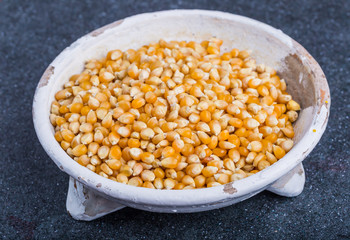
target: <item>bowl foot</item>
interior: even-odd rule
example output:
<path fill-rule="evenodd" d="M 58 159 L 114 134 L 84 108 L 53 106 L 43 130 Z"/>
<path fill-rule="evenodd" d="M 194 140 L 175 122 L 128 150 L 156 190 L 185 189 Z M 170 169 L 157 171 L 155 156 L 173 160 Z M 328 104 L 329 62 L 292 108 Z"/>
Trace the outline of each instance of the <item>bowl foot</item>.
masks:
<path fill-rule="evenodd" d="M 82 184 L 78 181 L 71 177 L 70 178 L 69 183 L 69 187 L 67 196 L 66 207 L 68 212 L 73 218 L 77 220 L 90 221 L 108 214 L 121 209 L 125 207 L 125 206 L 113 201 L 111 201 L 94 193 L 94 192 L 88 189 Z"/>
<path fill-rule="evenodd" d="M 293 169 L 290 172 L 283 176 L 271 185 L 267 190 L 281 196 L 289 197 L 293 197 L 297 196 L 303 191 L 305 182 L 305 172 L 302 163 L 300 163 Z"/>

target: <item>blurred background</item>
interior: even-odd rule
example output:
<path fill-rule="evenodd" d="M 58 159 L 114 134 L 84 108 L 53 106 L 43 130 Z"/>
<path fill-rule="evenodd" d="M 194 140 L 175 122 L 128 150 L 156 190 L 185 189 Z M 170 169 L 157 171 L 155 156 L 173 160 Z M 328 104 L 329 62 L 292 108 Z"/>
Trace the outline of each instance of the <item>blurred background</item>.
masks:
<path fill-rule="evenodd" d="M 299 1 L 238 0 L 234 1 L 223 0 L 191 1 L 172 0 L 128 1 L 12 1 L 0 0 L 0 163 L 0 239 L 188 239 L 350 239 L 350 118 L 350 46 L 350 1 L 321 1 L 317 0 Z M 223 11 L 246 16 L 261 21 L 281 30 L 304 46 L 318 62 L 324 70 L 331 90 L 332 102 L 331 114 L 326 132 L 317 146 L 304 162 L 306 177 L 305 189 L 300 196 L 293 198 L 284 198 L 268 192 L 264 192 L 239 204 L 208 212 L 187 214 L 165 214 L 153 213 L 127 208 L 92 222 L 79 222 L 72 219 L 66 212 L 65 205 L 68 182 L 68 175 L 60 171 L 43 150 L 35 134 L 32 121 L 31 106 L 36 85 L 47 66 L 62 50 L 80 37 L 91 31 L 104 25 L 135 14 L 169 9 L 203 9 Z"/>

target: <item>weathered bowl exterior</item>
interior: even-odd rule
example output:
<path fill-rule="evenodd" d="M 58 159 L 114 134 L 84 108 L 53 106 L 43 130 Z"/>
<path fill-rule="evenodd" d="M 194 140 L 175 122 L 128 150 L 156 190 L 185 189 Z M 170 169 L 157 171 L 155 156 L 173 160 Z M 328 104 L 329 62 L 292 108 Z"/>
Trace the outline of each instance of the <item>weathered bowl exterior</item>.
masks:
<path fill-rule="evenodd" d="M 288 179 L 277 181 L 288 173 L 292 176 L 298 170 L 299 175 L 303 175 L 303 170 L 300 164 L 315 146 L 321 137 L 326 127 L 330 108 L 330 97 L 328 85 L 325 76 L 320 67 L 308 52 L 299 44 L 279 30 L 257 21 L 244 17 L 216 11 L 190 10 L 173 10 L 138 15 L 118 21 L 94 31 L 81 38 L 63 51 L 49 66 L 42 77 L 36 90 L 33 106 L 33 120 L 38 137 L 47 154 L 52 158 L 59 168 L 75 179 L 71 181 L 99 196 L 107 201 L 118 203 L 135 208 L 159 212 L 192 212 L 208 210 L 230 205 L 250 197 L 268 188 L 272 191 L 287 196 L 294 196 L 302 191 L 304 178 L 294 181 L 286 191 Z M 189 40 L 200 41 L 208 39 L 213 36 L 218 37 L 224 41 L 222 49 L 224 51 L 235 48 L 252 50 L 252 55 L 257 61 L 275 68 L 288 85 L 288 90 L 301 105 L 302 109 L 298 120 L 295 126 L 295 146 L 286 156 L 270 167 L 247 178 L 220 186 L 205 189 L 185 190 L 158 190 L 128 186 L 102 177 L 81 166 L 70 158 L 55 140 L 54 135 L 54 130 L 49 121 L 50 106 L 56 91 L 60 90 L 71 75 L 81 72 L 86 60 L 96 58 L 102 58 L 110 49 L 122 49 L 137 48 L 145 44 L 157 41 L 161 38 L 167 40 Z M 74 200 L 73 196 L 67 203 Z M 297 186 L 299 180 L 301 188 Z"/>

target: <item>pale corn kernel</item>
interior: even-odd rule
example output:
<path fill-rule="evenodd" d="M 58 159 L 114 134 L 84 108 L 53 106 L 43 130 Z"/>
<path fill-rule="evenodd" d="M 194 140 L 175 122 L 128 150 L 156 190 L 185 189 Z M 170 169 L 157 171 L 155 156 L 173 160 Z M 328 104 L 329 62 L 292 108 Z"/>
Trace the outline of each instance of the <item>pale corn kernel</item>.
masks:
<path fill-rule="evenodd" d="M 166 157 L 168 158 L 163 158 L 165 159 L 161 160 L 161 166 L 163 166 L 165 168 L 176 168 L 178 163 L 178 160 L 176 158 L 172 157 Z"/>
<path fill-rule="evenodd" d="M 229 170 L 233 171 L 235 170 L 235 166 L 234 161 L 228 158 L 224 160 L 223 163 L 224 167 Z"/>
<path fill-rule="evenodd" d="M 99 130 L 97 130 L 94 135 L 94 142 L 96 142 L 100 144 L 101 142 L 102 144 L 102 142 L 104 138 L 104 137 L 103 133 Z"/>
<path fill-rule="evenodd" d="M 248 176 L 247 175 L 243 170 L 240 169 L 238 170 L 232 175 L 231 174 L 231 179 L 229 180 L 233 181 L 236 181 L 244 178 Z"/>
<path fill-rule="evenodd" d="M 287 103 L 292 100 L 292 99 L 291 95 L 284 94 L 280 94 L 278 97 L 278 102 L 283 103 Z M 296 106 L 293 104 L 292 102 L 292 106 Z M 289 109 L 292 110 L 294 109 Z"/>
<path fill-rule="evenodd" d="M 95 155 L 90 158 L 90 163 L 95 166 L 97 166 L 101 164 L 101 159 L 97 156 Z"/>
<path fill-rule="evenodd" d="M 211 133 L 217 136 L 221 131 L 221 126 L 218 120 L 213 120 L 209 122 L 209 126 L 210 130 Z"/>
<path fill-rule="evenodd" d="M 107 115 L 108 111 L 106 108 L 99 107 L 95 112 L 96 112 L 96 115 L 98 119 L 103 120 L 106 115 Z"/>
<path fill-rule="evenodd" d="M 124 175 L 126 174 L 120 173 L 117 175 L 117 182 L 118 182 L 126 184 L 128 183 L 128 176 Z"/>
<path fill-rule="evenodd" d="M 132 159 L 137 160 L 141 160 L 141 154 L 143 153 L 142 149 L 138 148 L 130 148 L 129 151 L 129 153 L 132 158 Z"/>
<path fill-rule="evenodd" d="M 72 122 L 69 124 L 69 128 L 68 129 L 72 131 L 74 134 L 78 134 L 80 126 L 79 122 Z"/>
<path fill-rule="evenodd" d="M 189 165 L 187 164 L 189 163 L 185 162 L 182 161 L 181 163 L 180 161 L 175 169 L 177 171 L 181 171 L 187 167 Z"/>
<path fill-rule="evenodd" d="M 249 163 L 247 164 L 253 163 L 254 160 L 257 155 L 257 153 L 255 152 L 250 152 L 246 157 L 245 161 L 247 162 L 245 163 Z"/>
<path fill-rule="evenodd" d="M 186 174 L 192 177 L 194 177 L 198 175 L 202 172 L 203 166 L 202 164 L 198 163 L 194 163 L 189 165 L 186 167 Z"/>
<path fill-rule="evenodd" d="M 212 181 L 214 182 L 209 182 L 207 185 L 208 188 L 222 185 L 218 182 Z"/>
<path fill-rule="evenodd" d="M 272 165 L 274 163 L 277 162 L 277 158 L 271 153 L 267 151 L 266 153 L 267 159 Z"/>
<path fill-rule="evenodd" d="M 140 163 L 135 163 L 132 168 L 133 170 L 133 174 L 131 175 L 136 176 L 142 173 L 143 171 L 143 165 Z M 127 162 L 129 163 L 132 161 Z"/>
<path fill-rule="evenodd" d="M 259 141 L 253 141 L 248 145 L 247 149 L 254 152 L 260 152 L 262 150 L 263 146 L 261 142 Z"/>
<path fill-rule="evenodd" d="M 87 164 L 86 167 L 90 170 L 94 172 L 95 172 L 95 166 L 90 164 Z"/>
<path fill-rule="evenodd" d="M 199 122 L 198 124 L 197 122 L 196 129 L 197 131 L 210 132 L 211 130 L 208 124 L 204 122 Z M 221 126 L 220 127 L 221 129 Z"/>
<path fill-rule="evenodd" d="M 236 147 L 236 145 L 230 142 L 226 141 L 220 141 L 219 143 L 219 147 L 223 149 L 231 149 Z"/>
<path fill-rule="evenodd" d="M 108 175 L 102 171 L 98 173 L 100 174 L 99 175 L 103 177 L 108 178 Z"/>
<path fill-rule="evenodd" d="M 260 153 L 254 158 L 253 165 L 255 167 L 257 167 L 260 161 L 266 160 L 266 158 L 267 158 L 265 154 L 261 153 Z"/>
<path fill-rule="evenodd" d="M 277 116 L 271 115 L 267 117 L 266 120 L 266 125 L 270 127 L 273 127 L 277 125 L 278 123 L 278 121 L 276 117 Z"/>
<path fill-rule="evenodd" d="M 102 163 L 100 167 L 103 172 L 108 175 L 112 175 L 113 174 L 113 170 L 105 163 Z"/>
<path fill-rule="evenodd" d="M 127 165 L 122 165 L 120 169 L 120 173 L 121 173 L 127 176 L 128 177 L 132 175 L 133 171 L 131 167 Z"/>
<path fill-rule="evenodd" d="M 127 184 L 133 186 L 139 187 L 141 186 L 143 182 L 141 178 L 139 177 L 132 177 L 128 182 Z"/>
<path fill-rule="evenodd" d="M 256 120 L 252 118 L 248 119 L 250 118 L 246 119 L 244 119 L 244 126 L 248 129 L 253 129 L 260 126 L 260 123 Z"/>
<path fill-rule="evenodd" d="M 149 140 L 153 138 L 155 134 L 153 130 L 150 128 L 146 128 L 142 130 L 141 130 L 140 134 L 141 138 L 145 140 Z"/>
<path fill-rule="evenodd" d="M 168 178 L 164 180 L 164 188 L 168 189 L 169 190 L 174 188 L 176 184 L 176 181 L 174 179 Z"/>
<path fill-rule="evenodd" d="M 154 173 L 152 171 L 148 170 L 144 170 L 143 172 L 142 170 L 141 177 L 143 181 L 148 181 L 152 182 L 154 181 L 156 177 Z"/>
<path fill-rule="evenodd" d="M 109 149 L 110 150 L 107 146 L 101 146 L 98 150 L 97 155 L 98 153 L 99 158 L 103 159 L 107 157 L 109 153 Z"/>
<path fill-rule="evenodd" d="M 291 148 L 292 148 L 294 143 L 293 144 L 293 140 L 288 139 L 284 141 L 280 144 L 280 146 L 285 152 L 289 152 Z"/>
<path fill-rule="evenodd" d="M 229 182 L 230 178 L 227 174 L 221 173 L 219 174 L 214 174 L 214 177 L 217 182 L 221 184 L 225 184 Z"/>
<path fill-rule="evenodd" d="M 298 113 L 295 111 L 291 110 L 287 112 L 286 115 L 287 115 L 290 122 L 294 122 L 296 121 L 298 117 Z"/>
<path fill-rule="evenodd" d="M 93 125 L 90 123 L 84 123 L 80 125 L 79 130 L 80 131 L 86 133 L 92 132 L 93 130 Z"/>
<path fill-rule="evenodd" d="M 200 163 L 200 159 L 198 155 L 194 154 L 192 154 L 188 156 L 186 161 L 188 161 L 186 162 L 190 164 L 193 163 Z"/>
<path fill-rule="evenodd" d="M 120 127 L 117 132 L 120 136 L 125 137 L 129 137 L 131 133 L 130 129 L 126 127 Z"/>
<path fill-rule="evenodd" d="M 177 177 L 177 172 L 173 169 L 166 169 L 165 172 L 165 177 L 168 178 L 176 179 Z"/>
<path fill-rule="evenodd" d="M 159 178 L 155 178 L 154 182 L 153 183 L 155 188 L 158 189 L 163 189 L 164 187 L 164 183 L 163 179 Z"/>
<path fill-rule="evenodd" d="M 181 180 L 182 183 L 186 185 L 188 185 L 194 187 L 196 186 L 194 185 L 196 185 L 194 180 L 193 177 L 189 176 L 190 175 L 185 175 Z"/>
<path fill-rule="evenodd" d="M 118 121 L 124 124 L 132 124 L 134 122 L 135 116 L 129 112 L 127 112 L 122 114 L 118 117 Z"/>

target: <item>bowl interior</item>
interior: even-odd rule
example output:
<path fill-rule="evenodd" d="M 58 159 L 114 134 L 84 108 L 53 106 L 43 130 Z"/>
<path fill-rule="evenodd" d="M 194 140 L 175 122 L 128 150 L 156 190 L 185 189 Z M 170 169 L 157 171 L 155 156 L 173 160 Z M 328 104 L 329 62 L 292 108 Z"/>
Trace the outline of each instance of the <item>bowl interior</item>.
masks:
<path fill-rule="evenodd" d="M 193 10 L 189 11 L 169 11 L 139 15 L 110 24 L 83 37 L 74 43 L 59 55 L 51 65 L 39 84 L 34 104 L 39 110 L 34 110 L 43 114 L 40 121 L 34 113 L 34 120 L 39 138 L 45 149 L 58 165 L 63 163 L 62 157 L 67 160 L 67 155 L 53 138 L 54 130 L 49 121 L 50 106 L 56 92 L 61 89 L 70 76 L 81 72 L 86 61 L 90 59 L 102 58 L 109 50 L 116 49 L 126 50 L 130 48 L 138 48 L 145 44 L 157 41 L 161 38 L 165 40 L 183 40 L 204 41 L 214 36 L 223 40 L 222 53 L 236 47 L 241 50 L 252 49 L 252 55 L 259 63 L 263 63 L 276 69 L 281 77 L 287 81 L 287 90 L 301 105 L 302 109 L 298 120 L 295 125 L 295 149 L 305 135 L 309 133 L 311 125 L 315 122 L 315 116 L 320 108 L 320 101 L 319 84 L 326 84 L 324 87 L 327 94 L 326 99 L 329 99 L 328 87 L 325 78 L 321 82 L 316 78 L 323 72 L 312 58 L 301 46 L 280 31 L 262 23 L 240 16 L 219 12 Z M 250 177 L 251 181 L 245 179 L 235 182 L 234 187 L 245 189 L 249 192 L 254 188 L 262 187 L 265 183 L 271 183 L 299 163 L 313 147 L 311 142 L 304 146 L 300 146 L 299 151 L 303 149 L 304 155 L 290 156 L 292 151 L 274 165 L 278 165 L 280 170 L 273 166 L 261 172 Z M 323 124 L 316 136 L 316 143 L 320 137 L 325 127 Z M 194 200 L 197 196 L 189 196 L 187 201 Z M 222 198 L 216 196 L 210 200 Z M 139 193 L 147 190 L 143 189 Z"/>
<path fill-rule="evenodd" d="M 223 40 L 222 52 L 230 51 L 233 47 L 242 50 L 252 50 L 252 56 L 256 59 L 258 64 L 263 63 L 276 69 L 281 78 L 286 80 L 288 87 L 288 92 L 301 104 L 302 110 L 299 118 L 295 125 L 296 131 L 295 142 L 301 139 L 306 130 L 310 127 L 313 112 L 312 106 L 316 104 L 316 99 L 314 85 L 309 75 L 309 69 L 304 66 L 299 56 L 295 54 L 293 41 L 282 34 L 277 35 L 264 25 L 256 25 L 249 22 L 235 21 L 231 19 L 222 19 L 215 16 L 210 17 L 197 15 L 199 16 L 189 18 L 177 16 L 171 16 L 156 20 L 150 18 L 140 22 L 138 21 L 134 23 L 130 20 L 126 24 L 121 21 L 104 31 L 96 31 L 92 33 L 93 37 L 71 47 L 73 51 L 61 61 L 59 66 L 55 66 L 55 82 L 50 91 L 49 99 L 47 109 L 54 98 L 54 93 L 61 89 L 64 83 L 67 82 L 70 76 L 81 72 L 86 61 L 90 59 L 99 59 L 104 57 L 109 50 L 116 49 L 126 50 L 130 48 L 135 49 L 152 42 L 157 42 L 159 39 L 170 40 L 204 41 L 214 36 Z"/>

